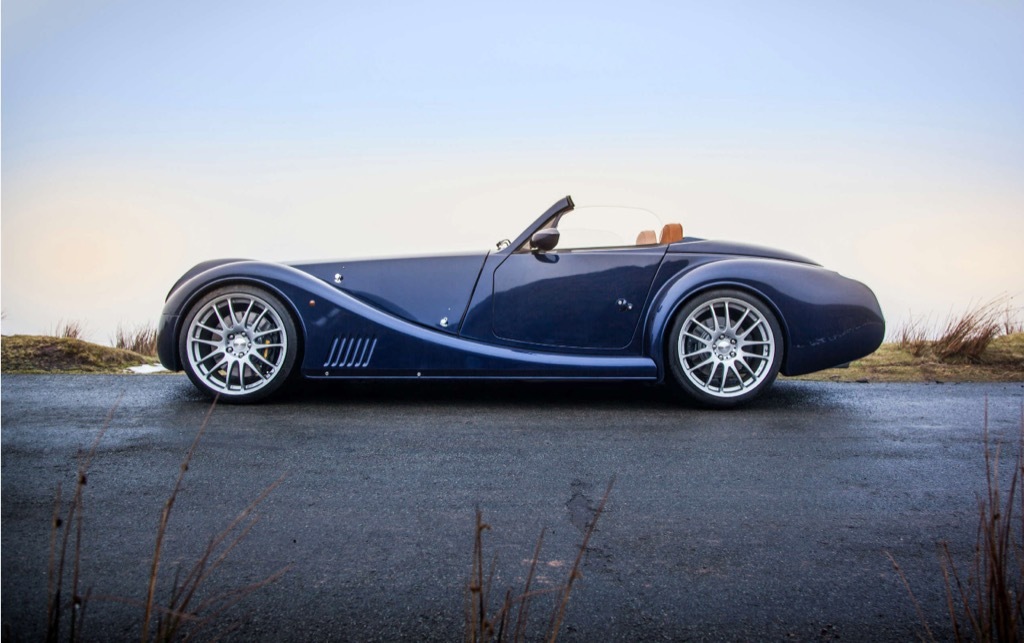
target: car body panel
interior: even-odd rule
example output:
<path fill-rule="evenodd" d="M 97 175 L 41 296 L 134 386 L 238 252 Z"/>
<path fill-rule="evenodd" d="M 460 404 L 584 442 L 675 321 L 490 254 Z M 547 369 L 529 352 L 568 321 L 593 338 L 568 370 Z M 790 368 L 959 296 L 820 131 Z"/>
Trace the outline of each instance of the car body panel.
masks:
<path fill-rule="evenodd" d="M 807 258 L 797 254 L 773 248 L 752 244 L 731 241 L 713 240 L 691 238 L 668 245 L 668 253 L 676 253 L 718 255 L 729 255 L 743 257 L 754 257 L 776 259 L 812 265 L 820 265 Z"/>
<path fill-rule="evenodd" d="M 306 272 L 371 305 L 409 321 L 453 334 L 457 333 L 486 257 L 487 253 L 436 256 L 288 264 L 297 269 Z"/>
<path fill-rule="evenodd" d="M 795 375 L 842 364 L 872 352 L 882 341 L 884 321 L 876 299 L 867 287 L 792 253 L 743 244 L 689 238 L 677 243 L 600 249 L 529 250 L 531 236 L 575 207 L 568 196 L 553 205 L 511 243 L 489 253 L 342 261 L 279 263 L 228 259 L 202 263 L 185 273 L 168 296 L 158 329 L 158 351 L 162 363 L 172 371 L 183 368 L 177 342 L 191 307 L 207 293 L 226 284 L 247 284 L 264 288 L 286 303 L 299 335 L 301 375 L 310 378 L 466 378 L 663 380 L 666 376 L 666 335 L 676 312 L 690 298 L 713 289 L 740 289 L 768 304 L 784 330 L 782 373 Z"/>
<path fill-rule="evenodd" d="M 538 379 L 656 379 L 657 368 L 653 360 L 643 357 L 583 356 L 544 353 L 482 343 L 453 336 L 446 332 L 416 324 L 381 310 L 294 267 L 277 264 L 250 261 L 225 264 L 202 273 L 176 291 L 168 301 L 160 326 L 159 355 L 162 363 L 173 371 L 181 368 L 175 339 L 184 321 L 183 315 L 170 312 L 188 310 L 190 303 L 204 293 L 226 283 L 243 283 L 264 288 L 291 304 L 299 325 L 303 347 L 302 373 L 307 377 L 366 378 L 508 377 Z"/>
<path fill-rule="evenodd" d="M 661 351 L 669 322 L 680 305 L 689 298 L 712 289 L 731 288 L 745 291 L 758 297 L 773 309 L 783 329 L 785 352 L 781 370 L 784 375 L 799 375 L 843 364 L 871 353 L 880 345 L 884 336 L 884 320 L 874 294 L 862 284 L 815 265 L 754 257 L 725 258 L 721 255 L 701 255 L 669 254 L 663 264 L 665 279 L 652 299 L 652 308 L 648 318 L 646 332 L 648 353 L 655 356 Z"/>
<path fill-rule="evenodd" d="M 652 281 L 665 254 L 665 247 L 577 250 L 562 252 L 521 252 L 510 255 L 493 272 L 492 327 L 495 338 L 529 345 L 595 349 L 619 349 L 627 347 L 633 339 Z"/>

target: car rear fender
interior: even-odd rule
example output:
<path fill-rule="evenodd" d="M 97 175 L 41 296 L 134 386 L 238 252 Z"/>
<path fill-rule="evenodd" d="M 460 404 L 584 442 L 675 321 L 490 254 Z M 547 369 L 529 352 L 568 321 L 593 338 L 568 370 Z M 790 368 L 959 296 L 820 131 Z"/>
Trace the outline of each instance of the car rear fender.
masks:
<path fill-rule="evenodd" d="M 798 375 L 836 366 L 870 354 L 880 345 L 884 335 L 884 319 L 874 293 L 863 284 L 818 266 L 771 259 L 742 258 L 729 259 L 703 264 L 665 284 L 656 296 L 646 329 L 647 349 L 658 364 L 660 377 L 664 377 L 665 335 L 678 308 L 692 296 L 714 288 L 737 288 L 759 298 L 775 312 L 783 331 L 784 351 L 781 372 L 786 375 Z"/>
<path fill-rule="evenodd" d="M 678 309 L 691 298 L 713 289 L 730 289 L 741 290 L 763 301 L 775 314 L 783 330 L 784 340 L 783 365 L 786 359 L 785 351 L 790 344 L 790 334 L 785 314 L 774 303 L 771 293 L 775 290 L 763 281 L 753 276 L 766 271 L 765 263 L 779 263 L 771 261 L 744 258 L 740 259 L 727 259 L 702 264 L 667 281 L 653 297 L 645 330 L 645 341 L 647 352 L 658 365 L 659 379 L 663 379 L 666 372 L 665 357 L 665 343 L 667 333 Z"/>

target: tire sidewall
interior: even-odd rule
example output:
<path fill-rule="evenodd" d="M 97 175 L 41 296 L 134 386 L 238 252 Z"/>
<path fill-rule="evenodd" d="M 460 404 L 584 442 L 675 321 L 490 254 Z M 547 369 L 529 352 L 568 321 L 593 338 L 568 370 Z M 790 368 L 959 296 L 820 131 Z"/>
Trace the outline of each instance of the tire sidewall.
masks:
<path fill-rule="evenodd" d="M 264 399 L 278 391 L 290 381 L 294 379 L 300 339 L 290 310 L 278 296 L 263 288 L 244 284 L 236 284 L 217 287 L 205 293 L 192 304 L 180 328 L 178 339 L 179 358 L 183 369 L 193 384 L 209 397 L 219 396 L 221 402 L 241 404 L 254 402 Z M 201 375 L 194 370 L 188 355 L 188 339 L 189 331 L 196 316 L 212 301 L 230 294 L 240 294 L 258 297 L 270 305 L 281 319 L 283 329 L 288 340 L 284 359 L 269 383 L 252 392 L 239 394 L 228 394 L 209 386 Z"/>
<path fill-rule="evenodd" d="M 670 382 L 674 389 L 702 405 L 717 408 L 730 408 L 747 402 L 759 396 L 770 387 L 776 378 L 782 364 L 785 342 L 780 323 L 774 310 L 761 299 L 743 291 L 730 289 L 713 289 L 696 295 L 681 305 L 674 316 L 669 331 L 665 348 L 667 362 L 672 376 Z M 774 337 L 774 353 L 767 375 L 750 390 L 739 395 L 728 397 L 716 396 L 694 384 L 684 372 L 679 356 L 678 346 L 684 323 L 691 313 L 711 300 L 729 298 L 739 300 L 755 308 L 768 324 Z"/>

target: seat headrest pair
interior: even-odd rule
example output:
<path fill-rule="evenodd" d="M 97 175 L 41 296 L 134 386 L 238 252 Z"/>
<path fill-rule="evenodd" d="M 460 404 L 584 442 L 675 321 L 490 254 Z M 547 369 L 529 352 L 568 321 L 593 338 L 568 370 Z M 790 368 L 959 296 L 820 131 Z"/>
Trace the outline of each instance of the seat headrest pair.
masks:
<path fill-rule="evenodd" d="M 671 223 L 664 226 L 659 239 L 653 230 L 645 230 L 640 232 L 636 240 L 636 245 L 650 245 L 674 243 L 683 240 L 683 229 L 681 224 L 677 223 Z"/>

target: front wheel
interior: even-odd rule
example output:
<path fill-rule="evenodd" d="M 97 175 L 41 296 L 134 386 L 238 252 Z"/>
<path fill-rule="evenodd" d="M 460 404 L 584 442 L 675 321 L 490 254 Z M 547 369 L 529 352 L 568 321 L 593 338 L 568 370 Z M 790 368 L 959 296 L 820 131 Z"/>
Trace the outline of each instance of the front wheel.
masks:
<path fill-rule="evenodd" d="M 675 317 L 668 336 L 667 355 L 674 382 L 683 393 L 705 405 L 722 408 L 734 406 L 753 399 L 771 386 L 779 371 L 783 352 L 783 336 L 778 320 L 768 306 L 758 299 L 744 292 L 732 290 L 715 290 L 700 295 L 685 303 Z"/>
<path fill-rule="evenodd" d="M 186 373 L 197 387 L 212 396 L 218 394 L 223 401 L 239 403 L 253 402 L 264 398 L 276 391 L 290 378 L 298 350 L 298 338 L 294 323 L 286 307 L 278 298 L 262 289 L 245 285 L 221 287 L 206 294 L 191 308 L 183 324 L 179 342 L 179 350 Z"/>

